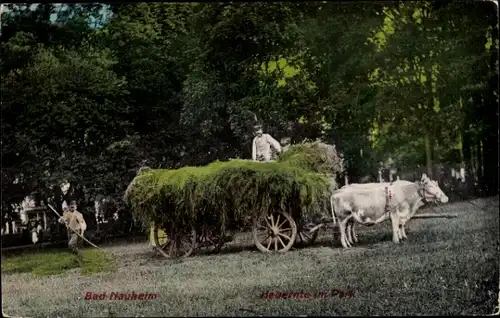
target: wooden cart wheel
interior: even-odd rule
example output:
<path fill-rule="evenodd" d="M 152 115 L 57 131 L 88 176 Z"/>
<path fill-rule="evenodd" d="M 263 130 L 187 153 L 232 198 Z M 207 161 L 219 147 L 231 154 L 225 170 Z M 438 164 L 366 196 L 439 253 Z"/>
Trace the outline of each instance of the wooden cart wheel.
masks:
<path fill-rule="evenodd" d="M 166 246 L 167 246 L 170 239 L 164 230 L 160 229 L 159 227 L 153 226 L 151 236 L 153 239 L 154 248 L 160 250 L 165 250 Z"/>
<path fill-rule="evenodd" d="M 182 230 L 168 236 L 168 241 L 162 244 L 162 236 L 159 232 L 159 227 L 155 225 L 153 235 L 154 239 L 157 250 L 160 254 L 167 258 L 180 257 L 187 257 L 191 255 L 196 245 L 196 232 L 193 226 L 190 231 L 188 230 Z M 171 233 L 174 231 L 168 231 Z"/>
<path fill-rule="evenodd" d="M 319 233 L 319 229 L 311 233 L 309 230 L 314 227 L 314 224 L 308 224 L 310 223 L 303 225 L 299 225 L 297 237 L 297 245 L 300 246 L 309 246 L 313 244 L 317 238 Z"/>
<path fill-rule="evenodd" d="M 216 252 L 217 253 L 220 251 L 225 243 L 220 233 L 212 231 L 208 229 L 202 229 L 202 231 L 198 239 L 198 243 L 197 247 L 199 248 L 203 248 L 209 252 L 210 253 Z"/>
<path fill-rule="evenodd" d="M 174 234 L 171 243 L 167 245 L 168 250 L 169 257 L 189 257 L 192 253 L 196 247 L 196 238 L 197 238 L 195 229 L 192 226 L 191 231 L 187 230 L 183 230 L 179 231 L 175 236 Z"/>
<path fill-rule="evenodd" d="M 253 238 L 255 244 L 259 250 L 266 253 L 271 252 L 286 252 L 294 245 L 297 234 L 297 225 L 291 215 L 285 212 L 279 212 L 266 215 L 262 215 L 256 219 L 253 229 Z"/>

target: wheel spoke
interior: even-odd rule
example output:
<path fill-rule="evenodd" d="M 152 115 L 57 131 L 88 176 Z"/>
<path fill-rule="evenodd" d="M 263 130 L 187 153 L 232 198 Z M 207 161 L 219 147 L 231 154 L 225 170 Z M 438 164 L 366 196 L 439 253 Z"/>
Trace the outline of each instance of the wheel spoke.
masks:
<path fill-rule="evenodd" d="M 269 232 L 269 229 L 268 228 L 264 228 L 261 230 L 256 231 L 259 233 L 265 233 Z"/>
<path fill-rule="evenodd" d="M 280 229 L 282 230 L 278 232 L 280 233 L 284 233 L 290 235 L 292 235 L 292 229 Z"/>
<path fill-rule="evenodd" d="M 270 228 L 272 228 L 272 226 L 269 222 L 267 216 L 265 219 L 267 226 L 268 230 Z"/>
<path fill-rule="evenodd" d="M 261 232 L 258 234 L 258 238 L 259 236 L 260 238 L 264 236 L 267 237 L 269 237 L 269 232 L 265 231 L 267 232 Z"/>
<path fill-rule="evenodd" d="M 278 214 L 277 217 L 276 221 L 274 225 L 275 225 L 279 224 L 280 214 Z M 278 227 L 279 229 L 279 226 Z"/>
<path fill-rule="evenodd" d="M 302 233 L 300 232 L 298 232 L 297 235 L 300 239 L 301 240 L 303 241 L 304 239 L 304 237 Z"/>
<path fill-rule="evenodd" d="M 291 237 L 288 236 L 284 234 L 280 233 L 278 233 L 278 235 L 285 238 L 289 241 L 291 240 Z"/>
<path fill-rule="evenodd" d="M 263 231 L 259 231 L 258 234 L 259 237 L 265 235 L 269 236 L 267 235 L 269 235 L 269 231 L 267 230 Z"/>
<path fill-rule="evenodd" d="M 268 233 L 265 238 L 262 240 L 260 240 L 261 244 L 264 244 L 270 236 Z"/>
<path fill-rule="evenodd" d="M 280 227 L 282 226 L 289 220 L 285 219 L 278 227 L 278 228 L 282 228 Z"/>
<path fill-rule="evenodd" d="M 278 242 L 277 238 L 274 239 L 274 243 L 275 251 L 279 250 L 278 249 Z"/>
<path fill-rule="evenodd" d="M 175 256 L 176 249 L 175 242 L 174 243 L 170 245 L 169 251 L 169 255 L 171 256 Z"/>
<path fill-rule="evenodd" d="M 267 246 L 267 250 L 270 250 L 270 246 L 271 246 L 272 241 L 270 238 L 268 245 Z"/>
<path fill-rule="evenodd" d="M 300 234 L 300 235 L 308 240 L 312 239 L 311 238 L 311 235 L 305 231 L 301 231 Z"/>
<path fill-rule="evenodd" d="M 274 221 L 274 217 L 272 213 L 270 216 L 271 218 L 271 224 L 273 228 L 275 225 Z"/>
<path fill-rule="evenodd" d="M 284 243 L 279 236 L 277 238 L 280 242 L 282 244 L 283 248 L 286 247 L 286 243 L 285 245 Z"/>

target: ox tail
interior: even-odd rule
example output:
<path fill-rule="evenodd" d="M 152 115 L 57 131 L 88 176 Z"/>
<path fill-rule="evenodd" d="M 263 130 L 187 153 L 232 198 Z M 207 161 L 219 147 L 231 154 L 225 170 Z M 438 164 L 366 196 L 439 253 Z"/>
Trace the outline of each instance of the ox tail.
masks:
<path fill-rule="evenodd" d="M 337 222 L 336 221 L 336 217 L 334 209 L 334 197 L 333 194 L 330 198 L 331 211 L 332 215 L 333 225 L 335 226 Z"/>

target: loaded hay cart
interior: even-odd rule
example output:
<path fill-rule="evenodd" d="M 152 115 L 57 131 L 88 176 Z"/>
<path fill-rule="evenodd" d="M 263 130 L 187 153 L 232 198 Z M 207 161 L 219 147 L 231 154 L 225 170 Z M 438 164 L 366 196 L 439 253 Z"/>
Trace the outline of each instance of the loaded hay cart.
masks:
<path fill-rule="evenodd" d="M 160 253 L 166 257 L 190 256 L 196 249 L 203 247 L 219 251 L 225 243 L 231 241 L 234 233 L 245 226 L 252 226 L 253 240 L 257 248 L 263 252 L 286 252 L 296 243 L 311 244 L 316 238 L 318 232 L 309 232 L 309 226 L 328 212 L 328 200 L 330 192 L 337 188 L 333 176 L 343 171 L 342 159 L 338 156 L 334 146 L 316 142 L 293 145 L 276 161 L 266 163 L 247 160 L 232 160 L 225 162 L 216 161 L 206 166 L 188 167 L 173 170 L 165 169 L 147 169 L 138 173 L 125 192 L 124 199 L 130 205 L 135 218 L 147 229 L 153 225 L 152 234 L 156 247 Z M 165 240 L 163 232 L 167 234 L 168 240 Z"/>

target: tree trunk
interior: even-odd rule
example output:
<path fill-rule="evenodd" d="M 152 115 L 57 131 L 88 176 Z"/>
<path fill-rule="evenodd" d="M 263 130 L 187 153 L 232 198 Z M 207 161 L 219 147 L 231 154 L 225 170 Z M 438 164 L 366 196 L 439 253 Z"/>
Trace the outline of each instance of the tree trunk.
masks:
<path fill-rule="evenodd" d="M 469 160 L 469 164 L 471 172 L 471 178 L 473 181 L 477 180 L 476 165 L 477 152 L 476 149 L 475 145 L 474 138 L 472 138 L 471 145 L 471 154 Z"/>
<path fill-rule="evenodd" d="M 460 134 L 459 139 L 460 137 L 460 147 L 459 152 L 460 158 L 460 162 L 464 162 L 464 158 L 463 145 L 463 134 Z"/>
<path fill-rule="evenodd" d="M 479 134 L 476 138 L 476 170 L 477 180 L 479 184 L 479 185 L 483 184 L 483 172 L 482 174 L 483 168 L 483 158 L 481 140 Z"/>
<path fill-rule="evenodd" d="M 463 163 L 465 166 L 465 171 L 471 171 L 470 163 L 471 153 L 472 153 L 471 148 L 471 143 L 470 132 L 466 131 L 464 132 L 463 133 L 462 142 L 462 146 L 464 159 Z"/>
<path fill-rule="evenodd" d="M 425 137 L 425 145 L 426 163 L 427 173 L 429 178 L 431 179 L 433 178 L 432 169 L 432 143 L 428 132 L 426 132 Z"/>
<path fill-rule="evenodd" d="M 428 127 L 425 132 L 425 142 L 426 164 L 428 177 L 432 180 L 434 176 L 433 173 L 433 158 L 436 159 L 434 152 L 435 144 L 434 146 L 435 138 L 437 135 L 435 131 L 435 127 L 430 128 Z M 427 113 L 434 113 L 434 108 L 435 104 L 434 97 L 436 97 L 433 91 L 433 79 L 431 70 L 427 66 L 425 69 L 425 74 L 427 79 L 426 84 L 426 88 L 428 100 L 428 106 Z M 426 15 L 430 16 L 430 12 L 425 12 Z"/>

